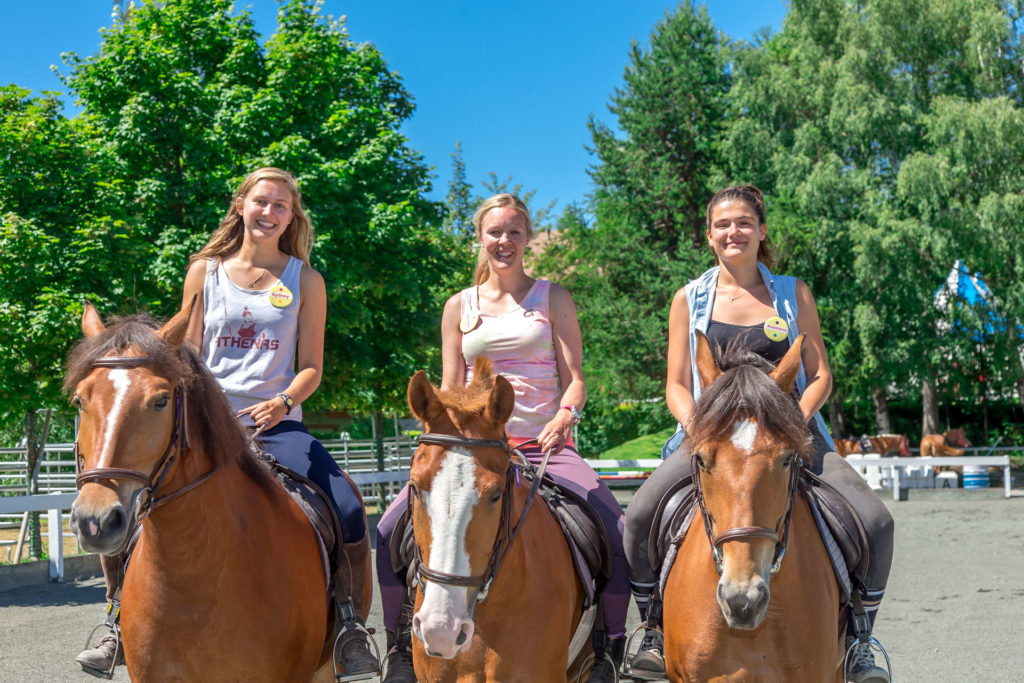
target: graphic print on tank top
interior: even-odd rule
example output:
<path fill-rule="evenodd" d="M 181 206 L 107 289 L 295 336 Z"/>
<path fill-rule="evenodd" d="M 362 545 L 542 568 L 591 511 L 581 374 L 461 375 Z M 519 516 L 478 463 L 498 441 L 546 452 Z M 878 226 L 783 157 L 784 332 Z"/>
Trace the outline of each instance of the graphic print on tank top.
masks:
<path fill-rule="evenodd" d="M 243 306 L 240 316 L 242 321 L 234 335 L 224 335 L 216 337 L 213 341 L 217 348 L 227 348 L 250 349 L 266 351 L 276 351 L 280 346 L 280 340 L 269 337 L 267 331 L 258 328 L 252 312 L 248 306 Z M 226 307 L 228 303 L 225 297 L 221 303 Z M 230 320 L 233 316 L 225 315 Z"/>

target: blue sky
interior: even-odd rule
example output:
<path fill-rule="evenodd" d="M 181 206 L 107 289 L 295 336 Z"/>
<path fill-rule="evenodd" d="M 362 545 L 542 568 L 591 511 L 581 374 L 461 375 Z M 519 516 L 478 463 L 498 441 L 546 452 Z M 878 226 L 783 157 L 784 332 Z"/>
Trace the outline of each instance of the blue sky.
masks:
<path fill-rule="evenodd" d="M 591 187 L 587 169 L 595 160 L 584 148 L 590 141 L 586 123 L 591 114 L 609 124 L 615 123 L 606 106 L 615 87 L 620 87 L 632 40 L 646 44 L 654 25 L 678 5 L 662 0 L 528 0 L 512 2 L 436 0 L 324 0 L 324 14 L 346 15 L 349 34 L 355 41 L 375 43 L 393 70 L 400 73 L 418 108 L 403 129 L 412 147 L 420 151 L 435 173 L 433 198 L 442 199 L 451 176 L 451 152 L 461 139 L 468 179 L 481 194 L 481 183 L 491 171 L 536 190 L 535 207 L 557 199 L 557 211 L 572 201 L 582 201 Z M 99 28 L 110 25 L 112 3 L 105 0 L 40 0 L 32 2 L 4 2 L 6 37 L 0 44 L 0 84 L 14 83 L 35 91 L 64 89 L 49 67 L 62 68 L 61 52 L 91 55 L 100 47 Z M 705 3 L 717 28 L 733 38 L 749 39 L 761 27 L 779 31 L 788 6 L 783 0 L 711 0 Z M 236 1 L 236 8 L 249 8 L 264 38 L 274 33 L 277 4 L 271 0 Z"/>

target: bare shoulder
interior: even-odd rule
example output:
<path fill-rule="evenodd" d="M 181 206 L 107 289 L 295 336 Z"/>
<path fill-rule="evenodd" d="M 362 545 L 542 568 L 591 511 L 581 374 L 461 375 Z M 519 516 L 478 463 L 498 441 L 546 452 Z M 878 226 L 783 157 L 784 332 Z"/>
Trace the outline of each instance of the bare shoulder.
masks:
<path fill-rule="evenodd" d="M 207 268 L 208 264 L 206 259 L 198 259 L 190 264 L 187 270 L 186 276 L 186 280 L 192 280 L 204 278 L 207 273 Z"/>
<path fill-rule="evenodd" d="M 688 308 L 687 291 L 685 285 L 677 290 L 673 297 L 672 302 L 672 307 L 681 306 Z"/>
<path fill-rule="evenodd" d="M 798 300 L 814 302 L 814 297 L 808 285 L 802 280 L 796 277 L 795 292 Z"/>
<path fill-rule="evenodd" d="M 311 287 L 315 289 L 325 290 L 325 282 L 323 276 L 316 270 L 309 266 L 303 265 L 300 275 L 300 285 L 304 291 Z"/>
<path fill-rule="evenodd" d="M 564 286 L 551 282 L 549 292 L 549 307 L 555 311 L 564 311 L 575 308 L 574 301 L 569 291 Z"/>

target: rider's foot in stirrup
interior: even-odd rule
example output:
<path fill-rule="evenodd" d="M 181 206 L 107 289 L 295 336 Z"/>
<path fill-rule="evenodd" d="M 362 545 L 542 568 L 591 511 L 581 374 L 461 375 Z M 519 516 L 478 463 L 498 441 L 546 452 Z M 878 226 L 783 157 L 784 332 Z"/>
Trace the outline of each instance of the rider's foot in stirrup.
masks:
<path fill-rule="evenodd" d="M 655 629 L 645 629 L 644 636 L 639 649 L 630 662 L 630 675 L 636 678 L 641 678 L 647 680 L 658 680 L 666 678 L 666 671 L 664 655 L 664 640 L 661 632 Z"/>
<path fill-rule="evenodd" d="M 890 677 L 888 671 L 876 664 L 870 642 L 857 642 L 850 636 L 847 640 L 847 650 L 853 645 L 853 649 L 849 653 L 847 660 L 846 680 L 855 683 L 890 683 Z"/>
<path fill-rule="evenodd" d="M 125 665 L 123 648 L 119 648 L 116 636 L 112 632 L 103 638 L 95 647 L 83 651 L 75 659 L 85 672 L 95 676 L 106 678 L 115 665 Z"/>
<path fill-rule="evenodd" d="M 362 674 L 377 674 L 380 670 L 379 662 L 370 650 L 366 633 L 359 629 L 354 629 L 343 634 L 340 650 L 339 665 L 345 675 Z"/>
<path fill-rule="evenodd" d="M 395 646 L 388 653 L 385 659 L 385 663 L 386 673 L 383 679 L 383 683 L 415 683 L 417 681 L 413 665 L 411 653 L 406 649 Z"/>

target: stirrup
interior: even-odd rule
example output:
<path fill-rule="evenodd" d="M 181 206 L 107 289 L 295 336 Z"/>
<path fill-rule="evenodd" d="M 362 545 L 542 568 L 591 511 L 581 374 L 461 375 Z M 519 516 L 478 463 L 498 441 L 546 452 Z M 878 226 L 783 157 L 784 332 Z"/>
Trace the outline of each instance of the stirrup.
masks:
<path fill-rule="evenodd" d="M 869 648 L 878 650 L 883 655 L 886 664 L 886 668 L 890 681 L 892 680 L 892 673 L 891 662 L 887 652 L 878 639 L 871 635 L 854 637 L 853 641 L 846 651 L 843 662 L 843 677 L 844 683 L 849 683 L 849 671 L 850 655 L 857 646 L 866 643 Z"/>
<path fill-rule="evenodd" d="M 596 666 L 598 658 L 596 653 L 592 652 L 583 662 L 580 671 L 577 676 L 576 683 L 582 683 L 582 676 L 584 671 L 588 671 L 587 666 L 588 663 L 593 662 Z M 619 683 L 619 671 L 614 661 L 609 654 L 606 652 L 601 655 L 600 659 L 607 661 L 611 666 L 615 683 Z"/>
<path fill-rule="evenodd" d="M 663 634 L 662 629 L 656 626 L 651 626 L 646 621 L 640 623 L 631 633 L 627 640 L 624 652 L 621 675 L 626 678 L 639 681 L 656 681 L 665 680 L 665 676 L 658 675 L 651 678 L 651 673 L 643 670 L 634 670 L 632 667 L 633 658 L 639 653 L 643 638 L 641 638 L 641 644 L 634 653 L 632 650 L 632 644 L 635 637 L 639 634 L 646 635 L 646 631 L 651 630 L 657 631 Z"/>
<path fill-rule="evenodd" d="M 107 605 L 107 617 L 93 628 L 87 637 L 83 650 L 92 649 L 91 643 L 96 631 L 102 628 L 107 628 L 115 637 L 115 650 L 109 670 L 102 670 L 79 663 L 84 672 L 96 677 L 112 680 L 117 664 L 118 654 L 123 652 L 119 622 L 120 610 L 119 600 L 114 599 Z"/>
<path fill-rule="evenodd" d="M 336 683 L 347 683 L 353 681 L 369 680 L 375 677 L 382 680 L 382 666 L 379 648 L 373 636 L 374 630 L 369 630 L 357 621 L 353 602 L 351 598 L 344 602 L 337 601 L 338 610 L 342 625 L 336 637 L 332 651 L 332 664 Z M 350 674 L 338 672 L 338 658 L 344 635 L 351 631 L 360 631 L 365 635 L 368 642 L 372 644 L 377 665 L 377 672 L 363 672 Z"/>

